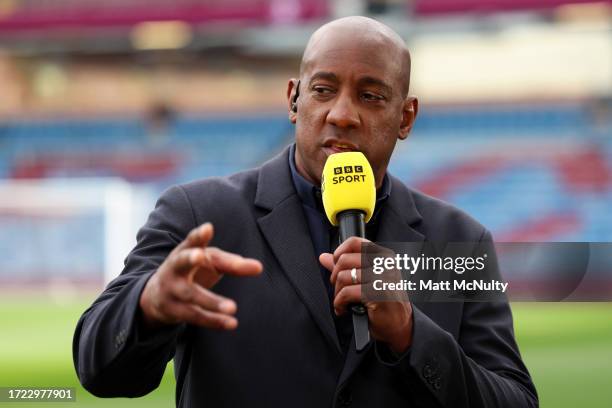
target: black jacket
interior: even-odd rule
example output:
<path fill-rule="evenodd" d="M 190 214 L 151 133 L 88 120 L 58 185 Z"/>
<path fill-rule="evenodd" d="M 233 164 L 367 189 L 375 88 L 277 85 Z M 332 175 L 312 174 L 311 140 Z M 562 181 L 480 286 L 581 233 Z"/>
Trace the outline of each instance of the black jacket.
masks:
<path fill-rule="evenodd" d="M 74 337 L 73 352 L 76 371 L 83 386 L 98 397 L 143 396 L 158 386 L 168 361 L 174 357 L 177 385 L 176 402 L 179 407 L 320 407 L 343 406 L 366 407 L 537 407 L 536 391 L 514 341 L 511 312 L 507 303 L 414 303 L 414 334 L 411 349 L 402 359 L 393 359 L 381 344 L 374 343 L 364 352 L 356 353 L 353 341 L 346 356 L 341 351 L 324 286 L 300 202 L 292 183 L 286 150 L 259 168 L 222 178 L 212 178 L 170 188 L 162 195 L 144 227 L 138 233 L 136 246 L 127 258 L 124 272 L 112 282 L 79 320 Z M 213 290 L 237 301 L 239 326 L 233 333 L 182 325 L 144 334 L 140 327 L 139 297 L 148 278 L 191 229 L 209 220 L 215 227 L 213 246 L 261 260 L 265 270 L 260 276 L 247 278 L 224 277 Z M 377 241 L 470 241 L 491 240 L 490 234 L 479 223 L 452 206 L 412 190 L 391 176 L 392 193 L 381 214 Z"/>

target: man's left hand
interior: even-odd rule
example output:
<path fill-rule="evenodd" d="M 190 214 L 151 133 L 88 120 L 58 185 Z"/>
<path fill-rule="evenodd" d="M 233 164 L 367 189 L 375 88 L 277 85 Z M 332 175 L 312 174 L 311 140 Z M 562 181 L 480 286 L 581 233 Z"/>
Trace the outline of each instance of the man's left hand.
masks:
<path fill-rule="evenodd" d="M 412 307 L 406 296 L 387 301 L 363 301 L 362 296 L 362 284 L 371 284 L 371 282 L 362 282 L 361 245 L 371 241 L 356 237 L 351 237 L 340 245 L 333 253 L 322 253 L 319 258 L 322 265 L 331 272 L 330 281 L 335 288 L 334 299 L 334 309 L 336 314 L 340 315 L 347 312 L 351 304 L 362 303 L 367 308 L 371 334 L 374 339 L 386 343 L 395 354 L 403 354 L 412 343 L 413 319 Z M 356 271 L 356 282 L 350 274 L 354 267 Z"/>

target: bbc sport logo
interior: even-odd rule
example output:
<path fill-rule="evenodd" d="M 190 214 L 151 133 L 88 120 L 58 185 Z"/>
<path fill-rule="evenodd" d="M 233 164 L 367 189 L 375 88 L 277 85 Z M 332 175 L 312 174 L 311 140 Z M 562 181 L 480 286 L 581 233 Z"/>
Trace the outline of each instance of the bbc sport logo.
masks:
<path fill-rule="evenodd" d="M 358 165 L 352 166 L 348 165 L 350 166 L 343 166 L 335 167 L 334 169 L 334 173 L 335 175 L 346 174 L 359 173 L 363 173 L 363 167 L 362 165 Z"/>
<path fill-rule="evenodd" d="M 346 166 L 342 166 L 334 167 L 334 175 L 332 179 L 332 184 L 339 184 L 345 182 L 351 183 L 352 182 L 364 182 L 366 177 L 364 170 L 362 165 L 350 165 Z"/>

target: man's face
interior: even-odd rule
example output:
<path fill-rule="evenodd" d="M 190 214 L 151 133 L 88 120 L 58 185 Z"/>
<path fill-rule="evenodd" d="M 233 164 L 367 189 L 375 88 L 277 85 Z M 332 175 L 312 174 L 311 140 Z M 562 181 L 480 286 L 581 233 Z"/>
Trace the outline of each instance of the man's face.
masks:
<path fill-rule="evenodd" d="M 305 57 L 300 81 L 297 113 L 290 112 L 290 116 L 296 125 L 296 165 L 301 174 L 314 184 L 319 184 L 325 161 L 330 154 L 346 151 L 362 151 L 368 159 L 374 171 L 377 187 L 380 186 L 397 139 L 406 137 L 416 114 L 416 100 L 412 98 L 404 99 L 405 85 L 400 54 L 394 45 L 375 39 L 361 41 L 345 33 L 338 35 L 325 36 L 314 43 Z M 297 83 L 293 79 L 288 86 L 288 96 L 291 102 Z"/>

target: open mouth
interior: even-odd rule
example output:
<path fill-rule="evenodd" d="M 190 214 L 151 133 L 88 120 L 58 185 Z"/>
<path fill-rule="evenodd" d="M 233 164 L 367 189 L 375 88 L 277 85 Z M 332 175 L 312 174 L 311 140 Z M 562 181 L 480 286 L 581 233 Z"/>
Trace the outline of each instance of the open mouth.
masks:
<path fill-rule="evenodd" d="M 337 153 L 348 152 L 358 151 L 358 148 L 352 144 L 340 142 L 332 142 L 330 143 L 326 143 L 323 148 L 328 154 L 328 155 Z"/>

